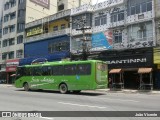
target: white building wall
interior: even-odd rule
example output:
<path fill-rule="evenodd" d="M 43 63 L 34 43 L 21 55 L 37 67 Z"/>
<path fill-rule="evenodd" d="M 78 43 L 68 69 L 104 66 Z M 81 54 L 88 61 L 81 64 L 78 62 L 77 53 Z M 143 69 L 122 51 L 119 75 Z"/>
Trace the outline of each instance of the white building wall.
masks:
<path fill-rule="evenodd" d="M 26 5 L 26 23 L 27 23 L 40 19 L 53 14 L 57 13 L 57 0 L 48 0 L 49 8 L 47 8 L 38 4 L 36 4 L 36 3 L 29 0 L 25 1 L 27 2 Z"/>
<path fill-rule="evenodd" d="M 127 2 L 129 1 L 121 0 L 117 1 L 115 0 L 115 2 L 109 4 L 109 0 L 102 3 L 95 5 L 93 15 L 93 19 L 92 23 L 93 23 L 92 29 L 93 34 L 106 31 L 112 31 L 113 35 L 113 49 L 127 49 L 145 47 L 151 47 L 156 45 L 155 33 L 154 28 L 154 4 L 152 4 L 152 10 L 150 11 L 145 12 L 137 14 L 131 15 L 127 15 Z M 116 9 L 120 11 L 124 10 L 124 20 L 119 21 L 115 22 L 111 22 L 111 14 L 113 13 L 112 11 L 116 10 Z M 99 26 L 95 26 L 95 18 L 100 16 L 101 15 L 107 15 L 107 23 Z M 141 24 L 146 24 L 146 28 L 147 37 L 145 38 L 139 38 L 137 34 L 138 31 Z M 115 35 L 113 34 L 120 33 L 122 34 L 122 41 L 118 43 L 115 42 L 114 36 Z M 133 31 L 130 31 L 128 30 L 131 26 Z M 135 38 L 133 40 L 131 37 L 131 36 Z"/>

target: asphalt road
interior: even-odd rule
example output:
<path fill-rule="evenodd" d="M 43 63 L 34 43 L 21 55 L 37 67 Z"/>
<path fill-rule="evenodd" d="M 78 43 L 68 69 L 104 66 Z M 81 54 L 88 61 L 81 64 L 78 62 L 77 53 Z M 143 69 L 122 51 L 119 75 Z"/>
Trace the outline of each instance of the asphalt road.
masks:
<path fill-rule="evenodd" d="M 60 94 L 59 92 L 51 91 L 36 91 L 26 92 L 22 89 L 18 89 L 14 87 L 13 86 L 9 87 L 5 85 L 0 85 L 0 111 L 28 111 L 32 112 L 41 111 L 160 111 L 160 94 L 132 94 L 118 93 L 114 93 L 94 91 L 82 91 L 82 93 L 78 94 Z M 16 118 L 18 117 L 12 118 L 0 118 L 0 120 L 48 120 L 82 120 L 89 120 L 87 119 L 96 120 L 160 120 L 160 118 L 152 118 L 146 117 L 148 118 L 138 117 L 128 117 L 130 118 L 124 117 L 115 117 L 117 118 L 109 117 L 76 117 L 71 117 L 73 118 L 65 117 L 62 118 L 58 117 L 54 117 L 50 118 L 45 116 L 46 117 L 38 118 Z"/>

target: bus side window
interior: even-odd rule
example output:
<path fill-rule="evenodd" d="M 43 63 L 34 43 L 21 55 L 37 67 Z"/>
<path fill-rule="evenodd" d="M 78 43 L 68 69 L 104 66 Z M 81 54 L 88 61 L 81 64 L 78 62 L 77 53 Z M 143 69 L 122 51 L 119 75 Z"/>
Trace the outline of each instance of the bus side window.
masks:
<path fill-rule="evenodd" d="M 41 67 L 34 67 L 33 76 L 41 76 L 42 74 L 42 72 Z"/>
<path fill-rule="evenodd" d="M 91 73 L 91 64 L 78 64 L 77 67 L 77 74 L 80 75 L 90 75 Z"/>
<path fill-rule="evenodd" d="M 64 74 L 63 71 L 64 71 L 64 67 L 62 65 L 58 65 L 56 66 L 52 66 L 52 75 L 59 76 Z"/>
<path fill-rule="evenodd" d="M 64 68 L 64 75 L 76 75 L 76 65 L 75 64 L 73 65 L 65 65 Z"/>
<path fill-rule="evenodd" d="M 43 66 L 42 69 L 42 75 L 45 76 L 51 75 L 52 71 L 51 67 L 47 66 Z"/>
<path fill-rule="evenodd" d="M 17 70 L 17 75 L 20 76 L 24 76 L 24 67 L 18 67 Z"/>

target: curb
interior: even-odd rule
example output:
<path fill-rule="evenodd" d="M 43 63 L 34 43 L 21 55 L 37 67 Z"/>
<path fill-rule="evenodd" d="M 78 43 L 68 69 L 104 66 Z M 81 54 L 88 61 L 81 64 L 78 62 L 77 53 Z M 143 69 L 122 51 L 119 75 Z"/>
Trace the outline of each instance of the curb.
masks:
<path fill-rule="evenodd" d="M 102 92 L 115 93 L 131 93 L 138 94 L 136 93 L 143 94 L 160 94 L 160 91 L 146 91 L 132 90 L 114 90 L 104 89 L 100 89 L 98 90 L 94 90 L 98 92 Z M 93 92 L 94 92 L 95 91 L 93 91 Z"/>

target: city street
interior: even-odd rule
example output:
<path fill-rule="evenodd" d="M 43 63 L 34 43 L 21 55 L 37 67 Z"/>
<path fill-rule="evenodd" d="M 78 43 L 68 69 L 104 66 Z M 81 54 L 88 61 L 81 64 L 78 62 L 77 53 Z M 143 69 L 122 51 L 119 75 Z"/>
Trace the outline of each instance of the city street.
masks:
<path fill-rule="evenodd" d="M 36 91 L 26 92 L 22 89 L 17 89 L 13 86 L 0 85 L 0 111 L 29 111 L 33 112 L 38 111 L 159 111 L 160 109 L 159 101 L 160 99 L 160 94 L 135 94 L 137 93 L 133 94 L 117 93 L 93 91 L 82 91 L 82 93 L 78 94 L 60 94 L 59 92 L 49 91 Z M 48 119 L 53 120 L 62 119 L 64 118 L 55 118 L 43 117 L 41 118 L 33 118 L 36 120 L 44 120 Z M 133 120 L 137 120 L 137 118 L 115 118 L 114 119 L 119 120 L 123 119 L 124 120 Z M 113 120 L 113 117 L 111 118 L 99 118 L 100 119 L 109 120 Z M 8 118 L 4 118 L 7 120 L 18 120 L 18 119 Z M 75 118 L 78 119 L 83 119 L 87 120 L 90 118 L 86 118 L 82 117 L 83 118 Z M 150 118 L 138 118 L 141 120 L 145 119 L 145 120 Z M 29 120 L 26 118 L 19 119 L 20 120 Z M 97 120 L 98 118 L 91 118 Z M 68 120 L 72 119 L 68 118 Z M 159 118 L 155 118 L 155 120 L 157 119 Z"/>

